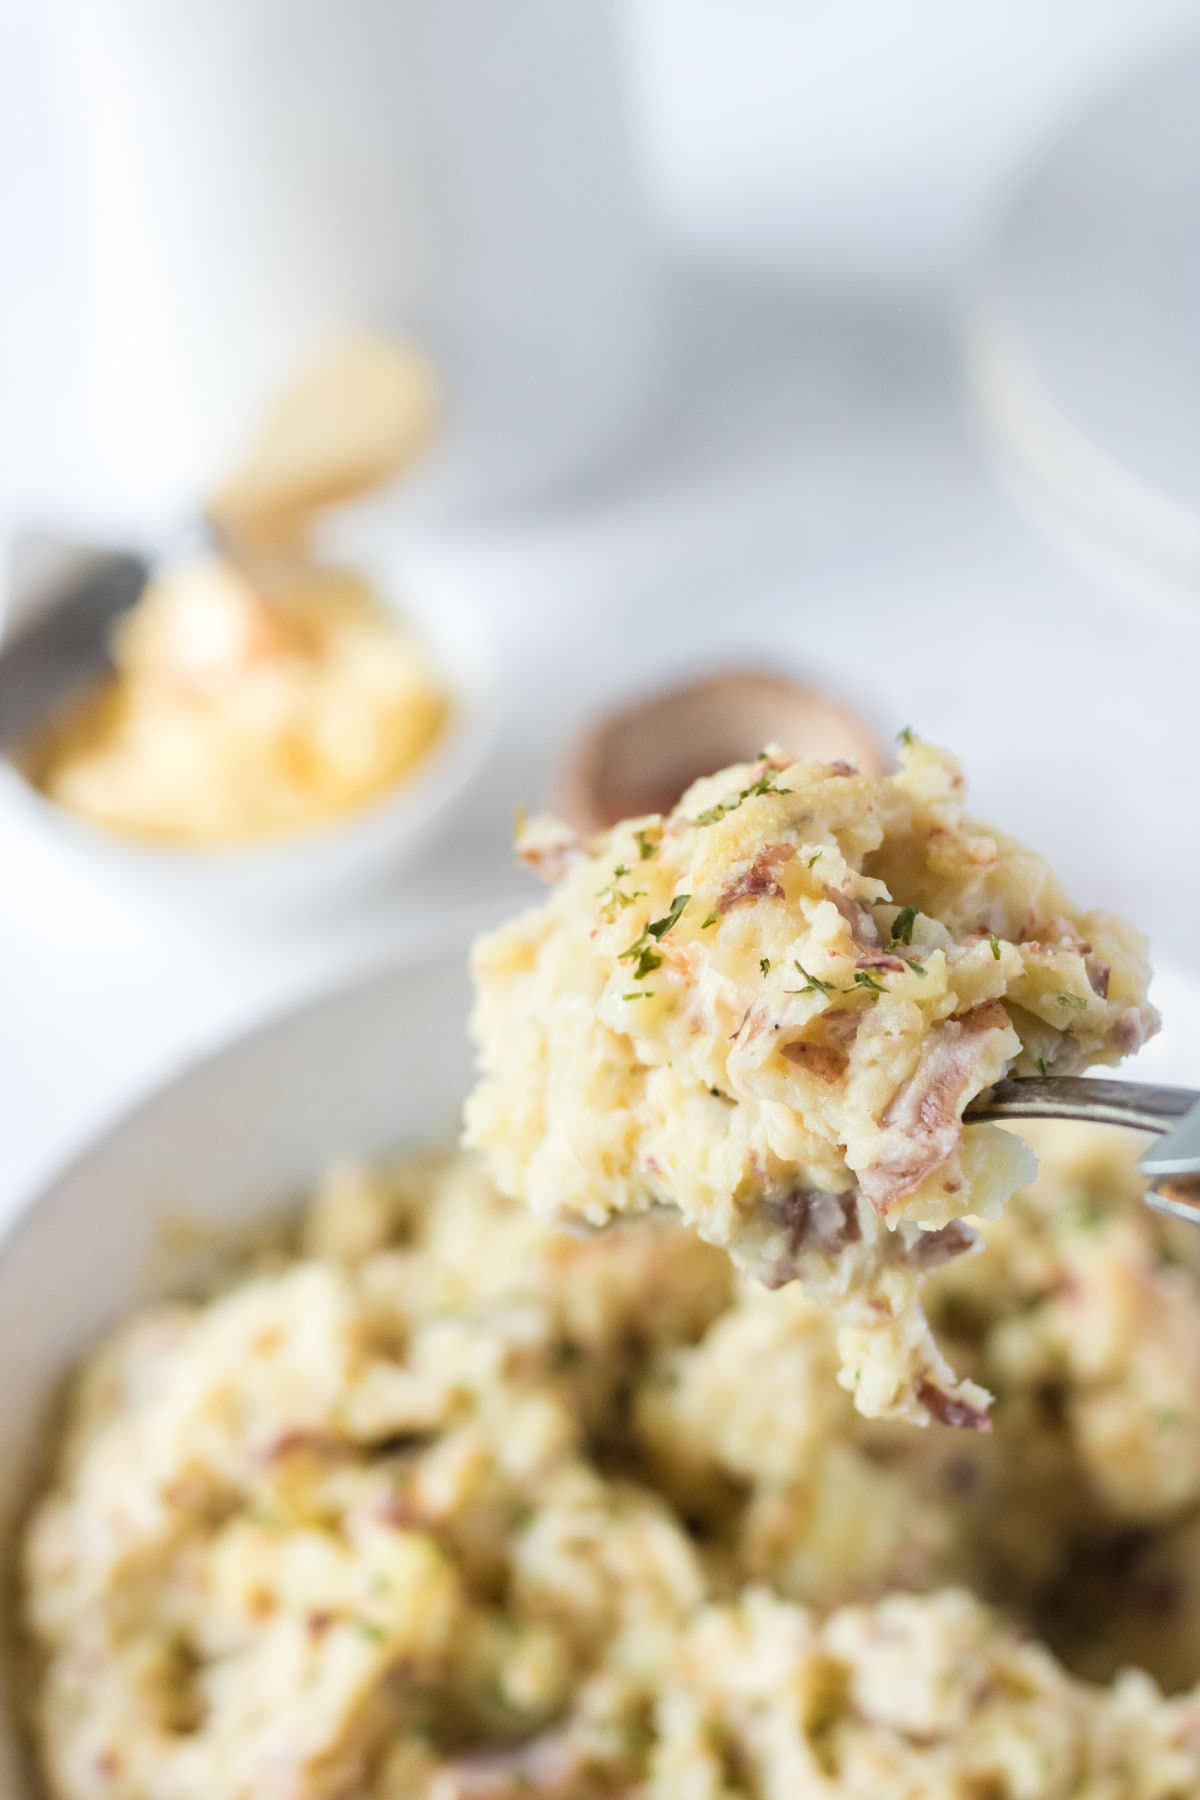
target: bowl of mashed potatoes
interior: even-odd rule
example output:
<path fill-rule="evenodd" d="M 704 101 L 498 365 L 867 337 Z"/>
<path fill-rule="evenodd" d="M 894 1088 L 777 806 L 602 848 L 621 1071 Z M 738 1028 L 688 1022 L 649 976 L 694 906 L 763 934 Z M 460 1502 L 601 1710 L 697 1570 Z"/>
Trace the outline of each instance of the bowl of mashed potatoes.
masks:
<path fill-rule="evenodd" d="M 0 1244 L 0 1348 L 8 1381 L 0 1428 L 0 1499 L 9 1567 L 0 1789 L 17 1800 L 511 1800 L 763 1800 L 1069 1800 L 1184 1800 L 1200 1790 L 1200 1244 L 1141 1207 L 1131 1141 L 1077 1128 L 1039 1131 L 1040 1175 L 979 1228 L 983 1246 L 931 1275 L 925 1305 L 959 1367 L 995 1395 L 990 1433 L 862 1415 L 842 1386 L 827 1312 L 795 1282 L 772 1292 L 676 1221 L 650 1212 L 601 1235 L 568 1236 L 501 1194 L 456 1142 L 471 1073 L 462 947 L 322 999 L 196 1066 L 121 1121 L 25 1208 Z M 1133 1066 L 1149 1077 L 1188 1079 L 1200 1062 L 1200 992 L 1190 980 L 1158 981 L 1166 1028 Z"/>
<path fill-rule="evenodd" d="M 240 561 L 213 553 L 169 564 L 155 575 L 112 633 L 112 667 L 38 725 L 5 768 L 28 819 L 58 846 L 167 897 L 244 910 L 299 910 L 339 898 L 412 854 L 478 769 L 490 740 L 489 682 L 481 624 L 446 607 L 398 606 L 386 576 L 302 554 Z"/>

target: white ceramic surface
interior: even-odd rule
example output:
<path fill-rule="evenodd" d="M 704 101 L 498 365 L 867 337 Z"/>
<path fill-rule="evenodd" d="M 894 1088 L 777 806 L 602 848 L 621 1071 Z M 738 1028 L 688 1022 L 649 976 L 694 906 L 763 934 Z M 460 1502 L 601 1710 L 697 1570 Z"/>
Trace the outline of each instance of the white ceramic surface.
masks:
<path fill-rule="evenodd" d="M 321 914 L 370 890 L 385 874 L 412 860 L 451 812 L 482 769 L 495 741 L 498 714 L 490 633 L 478 607 L 456 605 L 444 595 L 424 602 L 419 591 L 398 596 L 397 607 L 431 654 L 452 698 L 449 722 L 431 750 L 410 776 L 359 811 L 309 832 L 250 846 L 211 850 L 143 844 L 97 827 L 40 796 L 8 761 L 0 757 L 0 802 L 13 814 L 19 830 L 34 834 L 50 850 L 66 881 L 101 884 L 174 907 L 216 916 L 228 923 L 262 923 Z M 367 572 L 381 596 L 395 595 L 401 583 L 394 566 L 369 567 Z"/>
<path fill-rule="evenodd" d="M 22 1209 L 0 1244 L 0 1361 L 5 1383 L 0 1418 L 0 1535 L 7 1544 L 29 1491 L 49 1406 L 63 1376 L 97 1334 L 170 1283 L 187 1280 L 187 1266 L 171 1244 L 171 1228 L 195 1222 L 214 1236 L 261 1222 L 299 1192 L 328 1157 L 347 1152 L 371 1153 L 450 1135 L 471 1074 L 465 1025 L 469 996 L 463 945 L 457 945 L 425 961 L 384 970 L 269 1023 L 196 1065 L 119 1121 Z M 1152 1079 L 1200 1078 L 1200 981 L 1171 975 L 1159 980 L 1155 995 L 1167 1021 L 1161 1038 L 1130 1067 Z M 9 1712 L 0 1711 L 0 1793 L 8 1800 L 34 1800 L 37 1791 L 21 1768 L 20 1741 Z"/>

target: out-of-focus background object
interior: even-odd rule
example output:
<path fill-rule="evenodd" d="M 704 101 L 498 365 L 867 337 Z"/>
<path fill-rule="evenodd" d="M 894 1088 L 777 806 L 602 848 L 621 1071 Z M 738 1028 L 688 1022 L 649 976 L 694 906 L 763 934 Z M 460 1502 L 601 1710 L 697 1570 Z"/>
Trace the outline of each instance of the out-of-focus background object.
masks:
<path fill-rule="evenodd" d="M 0 653 L 0 789 L 84 880 L 107 867 L 152 897 L 216 907 L 231 918 L 310 913 L 335 899 L 341 904 L 408 858 L 479 766 L 486 746 L 487 703 L 479 678 L 479 621 L 462 647 L 442 636 L 440 659 L 404 612 L 400 595 L 360 571 L 321 560 L 315 541 L 329 510 L 390 483 L 431 447 L 438 410 L 437 380 L 426 360 L 400 339 L 354 337 L 321 355 L 275 402 L 234 470 L 202 505 L 206 543 L 144 565 L 124 554 L 60 557 L 61 575 L 30 584 L 25 618 L 11 613 Z M 129 567 L 144 569 L 144 588 L 130 590 Z"/>
<path fill-rule="evenodd" d="M 1012 198 L 1091 104 L 1200 39 L 1196 0 L 1096 0 L 1088 8 L 866 0 L 852 10 L 727 0 L 256 0 L 51 0 L 47 7 L 0 9 L 0 235 L 11 271 L 0 308 L 0 542 L 35 525 L 157 555 L 234 464 L 275 397 L 347 334 L 397 336 L 429 361 L 442 399 L 435 448 L 375 499 L 331 509 L 312 536 L 313 557 L 363 571 L 410 603 L 448 669 L 494 660 L 500 730 L 426 840 L 368 904 L 284 932 L 145 907 L 130 873 L 102 851 L 67 864 L 18 808 L 0 808 L 0 1094 L 11 1188 L 168 1063 L 296 991 L 520 905 L 527 892 L 510 854 L 513 808 L 545 801 L 580 736 L 682 678 L 793 671 L 809 691 L 842 703 L 881 745 L 905 723 L 963 755 L 973 803 L 1052 855 L 1075 891 L 1136 916 L 1164 959 L 1195 960 L 1187 895 L 1200 886 L 1200 836 L 1187 829 L 1200 736 L 1194 677 L 1200 610 L 1148 611 L 1160 583 L 1138 558 L 1107 559 L 1103 579 L 1010 503 L 967 426 L 960 353 L 964 294 L 978 294 Z M 1143 364 L 1126 318 L 1113 320 L 1111 359 L 1136 385 Z M 1072 229 L 1083 243 L 1086 184 Z"/>
<path fill-rule="evenodd" d="M 655 333 L 654 279 L 642 193 L 628 128 L 628 85 L 617 12 L 608 0 L 510 0 L 501 8 L 458 0 L 149 0 L 49 0 L 42 52 L 62 139 L 61 263 L 72 272 L 75 306 L 71 362 L 56 393 L 42 387 L 60 432 L 43 473 L 42 504 L 70 503 L 97 522 L 156 526 L 180 514 L 228 465 L 271 398 L 329 339 L 350 329 L 398 328 L 430 350 L 453 396 L 456 432 L 425 481 L 429 502 L 482 504 L 545 484 L 618 442 L 640 405 Z"/>
<path fill-rule="evenodd" d="M 671 809 L 693 780 L 735 763 L 753 761 L 765 745 L 778 744 L 798 755 L 848 761 L 871 773 L 882 770 L 886 760 L 869 724 L 835 699 L 781 673 L 733 669 L 638 699 L 591 725 L 564 751 L 553 795 L 556 811 L 583 834 L 601 831 L 623 819 Z"/>
<path fill-rule="evenodd" d="M 432 448 L 440 409 L 438 379 L 428 359 L 401 338 L 380 336 L 349 338 L 326 349 L 278 395 L 234 469 L 220 480 L 204 508 L 210 528 L 227 544 L 261 553 L 306 547 L 323 509 L 371 494 L 398 478 Z"/>
<path fill-rule="evenodd" d="M 980 413 L 1006 470 L 1046 520 L 1099 563 L 1160 588 L 1162 601 L 1197 607 L 1200 594 L 1200 42 L 1191 42 L 1124 75 L 1066 128 L 1022 184 L 987 255 L 965 326 L 969 374 Z"/>

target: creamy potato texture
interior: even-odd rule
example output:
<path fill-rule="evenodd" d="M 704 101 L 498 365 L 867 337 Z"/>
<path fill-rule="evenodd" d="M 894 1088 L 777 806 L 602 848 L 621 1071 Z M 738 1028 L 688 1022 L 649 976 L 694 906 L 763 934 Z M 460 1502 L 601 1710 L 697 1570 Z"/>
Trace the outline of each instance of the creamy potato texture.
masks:
<path fill-rule="evenodd" d="M 958 1362 L 999 1394 L 991 1436 L 864 1420 L 831 1378 L 837 1355 L 827 1311 L 794 1284 L 775 1292 L 736 1277 L 726 1256 L 675 1224 L 646 1218 L 588 1241 L 550 1231 L 460 1159 L 331 1171 L 290 1243 L 258 1257 L 206 1301 L 163 1305 L 129 1322 L 96 1351 L 75 1381 L 54 1466 L 23 1540 L 20 1594 L 32 1719 L 52 1800 L 835 1800 L 1188 1800 L 1200 1791 L 1200 1283 L 1186 1230 L 1176 1240 L 1141 1207 L 1130 1147 L 1114 1137 L 1045 1131 L 1040 1182 L 980 1227 L 985 1247 L 932 1275 L 927 1303 Z"/>
<path fill-rule="evenodd" d="M 525 830 L 522 853 L 555 884 L 548 902 L 482 939 L 474 953 L 481 1080 L 467 1107 L 468 1140 L 484 1152 L 501 1187 L 556 1222 L 596 1228 L 663 1202 L 770 1286 L 798 1279 L 835 1307 L 841 1373 L 864 1413 L 983 1426 L 988 1396 L 955 1375 L 928 1332 L 916 1292 L 927 1272 L 976 1243 L 964 1215 L 993 1215 L 1033 1171 L 1020 1140 L 990 1125 L 961 1122 L 970 1100 L 1007 1073 L 1066 1072 L 1121 1058 L 1155 1028 L 1141 938 L 1112 914 L 1075 910 L 1041 858 L 965 815 L 960 769 L 949 755 L 912 738 L 894 776 L 862 776 L 847 764 L 795 763 L 776 751 L 693 785 L 670 815 L 631 821 L 585 844 L 546 821 Z"/>
<path fill-rule="evenodd" d="M 359 576 L 303 561 L 260 567 L 252 577 L 233 564 L 214 558 L 166 570 L 122 621 L 115 640 L 115 675 L 71 708 L 32 746 L 26 761 L 31 777 L 48 797 L 107 830 L 158 843 L 217 848 L 301 832 L 357 810 L 407 777 L 429 752 L 447 721 L 448 695 L 422 649 Z"/>

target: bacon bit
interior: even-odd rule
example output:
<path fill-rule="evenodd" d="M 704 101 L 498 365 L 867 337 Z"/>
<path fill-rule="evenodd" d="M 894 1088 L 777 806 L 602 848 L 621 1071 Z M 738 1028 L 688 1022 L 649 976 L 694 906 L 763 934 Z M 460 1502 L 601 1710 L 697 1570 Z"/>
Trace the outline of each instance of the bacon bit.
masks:
<path fill-rule="evenodd" d="M 1110 966 L 1097 958 L 1089 956 L 1085 962 L 1085 968 L 1090 985 L 1099 998 L 1106 999 L 1108 995 L 1111 972 Z"/>
<path fill-rule="evenodd" d="M 717 911 L 724 915 L 736 905 L 765 898 L 782 898 L 785 891 L 777 878 L 776 870 L 796 855 L 795 845 L 783 843 L 762 845 L 749 866 L 722 888 L 716 901 Z"/>
<path fill-rule="evenodd" d="M 861 969 L 878 969 L 900 973 L 904 973 L 908 966 L 902 959 L 887 952 L 868 950 L 856 955 L 855 966 Z"/>
<path fill-rule="evenodd" d="M 868 952 L 875 950 L 879 943 L 878 929 L 872 916 L 861 902 L 835 888 L 824 886 L 825 897 L 833 904 L 848 926 L 851 938 L 857 951 Z"/>
<path fill-rule="evenodd" d="M 789 1252 L 795 1256 L 806 1250 L 814 1250 L 832 1257 L 861 1240 L 861 1229 L 857 1212 L 856 1197 L 854 1191 L 838 1194 L 817 1188 L 797 1187 L 777 1203 L 787 1235 Z"/>
<path fill-rule="evenodd" d="M 350 1454 L 350 1447 L 345 1440 L 331 1432 L 314 1429 L 295 1429 L 283 1433 L 268 1445 L 262 1455 L 263 1462 L 271 1466 L 296 1454 L 306 1454 L 323 1459 L 341 1459 Z"/>
<path fill-rule="evenodd" d="M 795 1040 L 781 1046 L 783 1057 L 820 1081 L 834 1083 L 843 1076 L 848 1066 L 849 1058 L 847 1051 L 833 1044 Z"/>
<path fill-rule="evenodd" d="M 917 1388 L 917 1399 L 934 1420 L 948 1427 L 990 1433 L 992 1426 L 987 1411 L 960 1397 L 950 1394 L 929 1380 L 923 1380 Z"/>
<path fill-rule="evenodd" d="M 334 1624 L 334 1615 L 327 1611 L 312 1611 L 307 1614 L 305 1620 L 305 1629 L 311 1639 L 318 1642 L 327 1634 Z"/>
<path fill-rule="evenodd" d="M 915 1267 L 926 1272 L 934 1270 L 949 1261 L 974 1249 L 981 1241 L 978 1232 L 961 1220 L 952 1220 L 940 1228 L 921 1231 L 907 1250 L 907 1260 Z"/>
<path fill-rule="evenodd" d="M 859 1175 L 863 1190 L 881 1215 L 910 1192 L 955 1152 L 961 1135 L 963 1107 L 987 1053 L 990 1034 L 1008 1027 L 1008 1016 L 1000 1002 L 993 1000 L 936 1027 L 922 1046 L 918 1066 L 911 1078 L 894 1094 L 879 1122 L 883 1128 L 897 1130 L 902 1141 Z"/>

